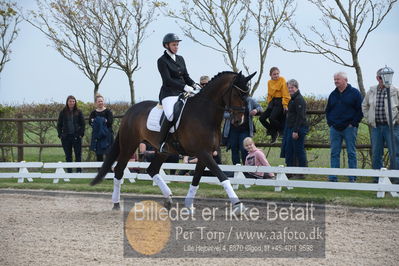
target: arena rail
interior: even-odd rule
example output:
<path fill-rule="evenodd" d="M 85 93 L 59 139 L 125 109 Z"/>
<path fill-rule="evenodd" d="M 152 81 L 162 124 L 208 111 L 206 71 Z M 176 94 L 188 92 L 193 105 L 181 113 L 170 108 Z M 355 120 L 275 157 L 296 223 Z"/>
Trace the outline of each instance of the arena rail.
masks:
<path fill-rule="evenodd" d="M 327 168 L 317 168 L 287 167 L 281 166 L 277 167 L 228 165 L 220 165 L 222 171 L 233 173 L 233 177 L 230 178 L 232 184 L 235 189 L 242 185 L 247 188 L 253 185 L 266 186 L 274 186 L 276 192 L 282 191 L 282 188 L 292 189 L 296 187 L 307 188 L 332 189 L 347 190 L 376 191 L 378 198 L 383 198 L 385 193 L 389 193 L 394 197 L 399 197 L 399 186 L 391 183 L 390 178 L 399 178 L 399 170 L 388 170 L 384 168 L 379 170 L 367 169 Z M 17 169 L 17 172 L 4 172 L 0 173 L 0 178 L 18 178 L 18 182 L 22 183 L 26 177 L 31 183 L 34 178 L 53 179 L 53 183 L 58 183 L 60 178 L 67 182 L 74 178 L 95 178 L 96 172 L 74 173 L 69 173 L 65 172 L 65 168 L 78 168 L 93 169 L 101 167 L 102 162 L 89 162 L 69 163 L 63 162 L 53 163 L 31 162 L 20 162 L 18 163 L 0 163 L 0 169 Z M 324 175 L 351 176 L 363 176 L 373 178 L 378 178 L 378 183 L 360 183 L 338 182 L 318 181 L 296 180 L 289 180 L 286 174 Z M 195 170 L 195 164 L 170 163 L 166 163 L 162 165 L 161 174 L 167 182 L 192 182 L 192 176 L 166 174 L 165 170 Z M 124 178 L 133 183 L 136 180 L 153 180 L 148 174 L 133 172 L 129 169 L 146 169 L 150 163 L 142 162 L 129 162 L 125 170 Z M 244 176 L 243 172 L 253 172 L 276 173 L 276 179 L 249 179 Z M 218 178 L 212 176 L 204 176 L 200 181 L 213 184 L 219 184 Z M 41 170 L 56 169 L 51 173 L 29 172 L 28 168 L 31 169 Z M 113 179 L 113 173 L 108 173 L 105 178 L 109 179 Z"/>
<path fill-rule="evenodd" d="M 0 172 L 0 178 L 18 178 L 18 183 L 23 183 L 25 177 L 29 182 L 33 182 L 33 178 L 41 178 L 42 173 L 33 172 L 29 172 L 28 168 L 33 169 L 31 168 L 40 169 L 44 166 L 42 162 L 28 162 L 22 161 L 20 162 L 1 162 L 0 164 L 0 171 L 2 171 L 1 169 L 18 169 L 18 172 L 10 172 L 6 173 Z"/>

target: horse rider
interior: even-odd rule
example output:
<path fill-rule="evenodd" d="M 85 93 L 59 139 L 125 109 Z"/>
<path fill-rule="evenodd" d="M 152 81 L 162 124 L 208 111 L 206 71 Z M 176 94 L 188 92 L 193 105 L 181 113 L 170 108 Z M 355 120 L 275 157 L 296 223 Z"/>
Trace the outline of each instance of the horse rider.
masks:
<path fill-rule="evenodd" d="M 184 59 L 182 56 L 177 55 L 180 39 L 175 33 L 167 33 L 163 39 L 163 47 L 166 49 L 163 55 L 158 59 L 157 64 L 162 80 L 162 85 L 159 96 L 159 100 L 163 107 L 165 118 L 162 123 L 160 133 L 160 152 L 165 152 L 164 147 L 168 133 L 172 125 L 174 104 L 177 102 L 180 94 L 185 91 L 191 94 L 196 94 L 202 88 L 192 80 L 188 74 Z"/>

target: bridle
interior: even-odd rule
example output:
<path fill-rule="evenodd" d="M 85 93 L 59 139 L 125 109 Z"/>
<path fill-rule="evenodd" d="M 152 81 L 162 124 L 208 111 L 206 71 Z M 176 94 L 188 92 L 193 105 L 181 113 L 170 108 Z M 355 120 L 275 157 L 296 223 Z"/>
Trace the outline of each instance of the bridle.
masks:
<path fill-rule="evenodd" d="M 231 114 L 236 112 L 239 113 L 244 113 L 246 108 L 246 107 L 231 106 L 232 99 L 233 89 L 237 89 L 240 92 L 247 94 L 249 90 L 246 91 L 234 84 L 238 75 L 236 75 L 232 81 L 229 87 L 226 91 L 222 96 L 223 99 L 228 92 L 229 94 L 229 98 L 228 96 L 229 101 L 228 102 L 224 108 L 224 111 L 228 112 Z M 241 99 L 245 102 L 244 96 L 241 96 Z"/>

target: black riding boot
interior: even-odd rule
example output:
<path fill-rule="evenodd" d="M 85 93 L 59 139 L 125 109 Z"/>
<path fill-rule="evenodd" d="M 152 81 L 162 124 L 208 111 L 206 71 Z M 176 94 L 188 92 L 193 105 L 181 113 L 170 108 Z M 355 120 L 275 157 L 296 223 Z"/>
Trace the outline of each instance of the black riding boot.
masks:
<path fill-rule="evenodd" d="M 173 123 L 169 121 L 169 120 L 165 118 L 162 122 L 160 133 L 160 147 L 159 152 L 164 153 L 162 152 L 166 152 L 165 147 L 166 138 L 167 138 L 169 131 L 172 126 Z"/>

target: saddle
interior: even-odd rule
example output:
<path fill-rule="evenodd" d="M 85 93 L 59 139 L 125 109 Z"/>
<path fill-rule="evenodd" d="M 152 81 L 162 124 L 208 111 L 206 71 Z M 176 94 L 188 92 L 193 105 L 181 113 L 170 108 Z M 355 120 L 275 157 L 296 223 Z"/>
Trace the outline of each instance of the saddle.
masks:
<path fill-rule="evenodd" d="M 147 128 L 151 131 L 161 132 L 160 131 L 161 125 L 163 120 L 166 119 L 165 114 L 164 114 L 162 105 L 158 104 L 150 111 L 150 112 L 147 119 Z M 169 132 L 174 133 L 177 129 L 179 125 L 181 116 L 183 112 L 187 99 L 187 98 L 184 94 L 180 94 L 178 100 L 175 104 L 173 110 L 173 116 L 174 118 L 172 122 L 173 124 Z"/>

